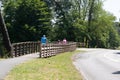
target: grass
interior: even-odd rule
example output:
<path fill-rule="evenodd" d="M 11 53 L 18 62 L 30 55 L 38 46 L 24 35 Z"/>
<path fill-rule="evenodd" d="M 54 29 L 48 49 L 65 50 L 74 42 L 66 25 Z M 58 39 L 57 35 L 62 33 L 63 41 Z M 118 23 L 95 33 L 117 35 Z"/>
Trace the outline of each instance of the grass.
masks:
<path fill-rule="evenodd" d="M 61 54 L 58 55 L 53 57 L 42 59 L 41 58 L 32 60 L 21 64 L 15 67 L 5 79 L 6 80 L 82 80 L 82 76 L 80 74 L 75 68 L 72 63 L 72 61 L 71 56 L 76 53 L 77 53 L 76 51 L 74 52 L 69 52 Z"/>
<path fill-rule="evenodd" d="M 0 61 L 6 59 L 4 58 L 0 58 Z"/>

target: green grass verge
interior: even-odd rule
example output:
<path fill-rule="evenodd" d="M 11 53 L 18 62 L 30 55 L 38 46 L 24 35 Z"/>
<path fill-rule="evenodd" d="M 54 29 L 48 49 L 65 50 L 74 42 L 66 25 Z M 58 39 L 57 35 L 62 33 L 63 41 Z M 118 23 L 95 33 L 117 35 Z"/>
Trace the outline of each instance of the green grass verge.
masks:
<path fill-rule="evenodd" d="M 41 59 L 42 58 L 32 60 L 21 64 L 15 67 L 5 79 L 6 80 L 82 80 L 82 77 L 78 71 L 77 71 L 72 63 L 72 59 L 71 58 L 73 54 L 78 53 L 75 51 L 73 52 L 69 52 L 61 54 L 58 55 L 53 57 Z"/>
<path fill-rule="evenodd" d="M 5 58 L 0 58 L 0 60 L 5 60 Z"/>

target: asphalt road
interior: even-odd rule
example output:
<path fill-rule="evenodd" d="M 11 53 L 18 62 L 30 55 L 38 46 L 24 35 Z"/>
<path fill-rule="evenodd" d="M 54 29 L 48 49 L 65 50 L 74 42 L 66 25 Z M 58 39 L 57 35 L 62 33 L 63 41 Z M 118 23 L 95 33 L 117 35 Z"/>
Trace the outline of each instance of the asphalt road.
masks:
<path fill-rule="evenodd" d="M 38 58 L 39 57 L 39 53 L 33 53 L 35 54 L 30 54 L 18 57 L 9 59 L 1 60 L 0 63 L 0 80 L 4 80 L 5 76 L 9 73 L 11 69 L 15 67 L 17 65 L 24 62 L 25 61 L 32 60 L 30 59 Z"/>
<path fill-rule="evenodd" d="M 78 70 L 83 75 L 84 79 L 85 80 L 120 80 L 120 50 L 116 50 L 104 49 L 91 49 L 79 48 L 79 50 L 83 50 L 87 52 L 83 52 L 74 56 L 74 61 L 73 63 Z"/>

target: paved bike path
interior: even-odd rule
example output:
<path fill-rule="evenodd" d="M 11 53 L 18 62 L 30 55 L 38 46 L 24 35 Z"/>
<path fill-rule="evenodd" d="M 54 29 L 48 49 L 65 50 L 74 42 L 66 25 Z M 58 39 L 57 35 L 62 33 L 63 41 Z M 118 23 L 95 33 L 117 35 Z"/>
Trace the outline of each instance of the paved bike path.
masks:
<path fill-rule="evenodd" d="M 26 61 L 37 58 L 39 57 L 39 53 L 33 53 L 35 54 L 30 54 L 18 57 L 8 59 L 2 60 L 0 62 L 0 80 L 4 80 L 4 79 L 10 71 L 12 69 L 17 65 L 24 62 L 25 61 Z"/>

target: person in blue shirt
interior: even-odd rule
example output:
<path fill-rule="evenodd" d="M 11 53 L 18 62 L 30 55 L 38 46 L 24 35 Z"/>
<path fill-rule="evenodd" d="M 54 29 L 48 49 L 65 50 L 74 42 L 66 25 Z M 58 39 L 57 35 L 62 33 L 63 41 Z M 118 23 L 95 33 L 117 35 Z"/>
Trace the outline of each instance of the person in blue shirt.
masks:
<path fill-rule="evenodd" d="M 47 41 L 47 39 L 45 35 L 43 35 L 43 38 L 42 36 L 41 41 L 42 45 L 45 45 Z"/>

